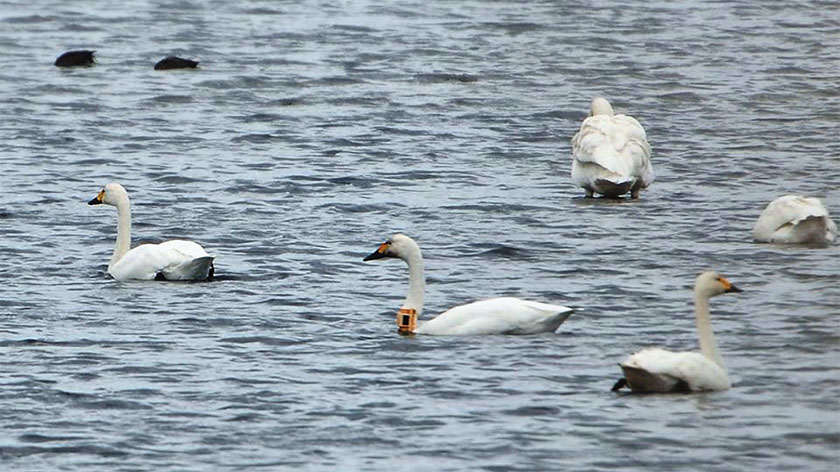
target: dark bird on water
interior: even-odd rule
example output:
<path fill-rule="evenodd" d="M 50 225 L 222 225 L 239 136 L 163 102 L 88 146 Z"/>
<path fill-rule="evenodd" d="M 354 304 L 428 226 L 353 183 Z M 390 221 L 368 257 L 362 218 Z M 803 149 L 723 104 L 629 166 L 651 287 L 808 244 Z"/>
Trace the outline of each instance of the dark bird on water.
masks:
<path fill-rule="evenodd" d="M 154 67 L 155 70 L 166 70 L 175 69 L 192 68 L 196 68 L 199 62 L 174 56 L 168 56 L 156 63 Z"/>
<path fill-rule="evenodd" d="M 68 51 L 60 55 L 55 61 L 54 65 L 59 67 L 92 66 L 95 62 L 94 53 L 96 52 L 92 50 L 75 50 L 73 51 Z"/>

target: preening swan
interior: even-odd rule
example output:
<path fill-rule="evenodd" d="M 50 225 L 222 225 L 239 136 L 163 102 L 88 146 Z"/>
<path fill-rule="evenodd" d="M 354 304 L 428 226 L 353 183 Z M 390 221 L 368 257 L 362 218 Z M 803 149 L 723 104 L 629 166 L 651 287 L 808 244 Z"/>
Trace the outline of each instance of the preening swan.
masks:
<path fill-rule="evenodd" d="M 404 260 L 409 268 L 409 293 L 397 314 L 398 331 L 402 334 L 468 335 L 479 334 L 529 334 L 555 331 L 575 310 L 562 306 L 522 300 L 517 298 L 505 297 L 482 300 L 452 308 L 428 321 L 418 323 L 417 319 L 422 312 L 424 301 L 424 264 L 420 249 L 414 240 L 402 234 L 396 234 L 380 245 L 378 249 L 362 260 L 367 261 L 385 258 L 398 258 Z"/>
<path fill-rule="evenodd" d="M 107 204 L 117 207 L 118 226 L 116 246 L 108 268 L 109 274 L 117 280 L 204 280 L 211 278 L 214 272 L 213 259 L 201 246 L 194 242 L 182 240 L 173 240 L 158 244 L 143 244 L 130 250 L 131 236 L 131 215 L 129 198 L 125 189 L 119 183 L 108 183 L 88 204 L 90 205 Z"/>
<path fill-rule="evenodd" d="M 834 241 L 837 235 L 837 226 L 830 218 L 828 212 L 819 199 L 792 195 L 786 195 L 773 200 L 762 212 L 753 230 L 754 239 L 761 242 L 802 244 L 829 245 Z"/>
<path fill-rule="evenodd" d="M 645 130 L 635 118 L 623 114 L 615 115 L 612 107 L 606 99 L 599 97 L 592 100 L 590 116 L 584 120 L 579 130 L 571 140 L 573 150 L 572 179 L 577 186 L 584 188 L 588 198 L 597 193 L 609 197 L 618 197 L 630 192 L 632 198 L 638 198 L 640 190 L 649 186 L 654 180 L 654 175 L 650 160 L 651 149 L 646 139 Z"/>
<path fill-rule="evenodd" d="M 614 385 L 612 390 L 616 391 L 625 386 L 638 393 L 657 393 L 715 391 L 729 389 L 731 385 L 710 323 L 709 301 L 711 297 L 725 293 L 742 291 L 716 272 L 708 271 L 700 274 L 696 279 L 694 291 L 696 322 L 701 352 L 674 352 L 659 348 L 648 348 L 631 355 L 620 364 L 625 376 Z"/>

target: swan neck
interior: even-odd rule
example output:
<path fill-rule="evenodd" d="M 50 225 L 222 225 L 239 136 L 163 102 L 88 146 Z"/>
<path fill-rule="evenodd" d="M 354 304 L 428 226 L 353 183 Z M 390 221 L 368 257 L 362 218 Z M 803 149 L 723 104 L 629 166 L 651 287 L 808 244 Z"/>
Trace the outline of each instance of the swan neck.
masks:
<path fill-rule="evenodd" d="M 130 249 L 131 239 L 131 218 L 130 203 L 127 198 L 118 201 L 116 205 L 118 225 L 115 249 L 109 265 L 109 271 L 117 264 Z"/>
<path fill-rule="evenodd" d="M 699 294 L 695 294 L 695 306 L 696 322 L 699 340 L 700 348 L 703 355 L 717 364 L 723 369 L 726 370 L 724 362 L 719 350 L 717 342 L 710 321 L 710 314 L 709 297 Z"/>
<path fill-rule="evenodd" d="M 421 254 L 419 250 L 411 253 L 405 260 L 409 268 L 409 292 L 403 303 L 402 308 L 415 310 L 418 316 L 422 311 L 424 302 L 425 281 L 424 274 L 424 262 Z"/>

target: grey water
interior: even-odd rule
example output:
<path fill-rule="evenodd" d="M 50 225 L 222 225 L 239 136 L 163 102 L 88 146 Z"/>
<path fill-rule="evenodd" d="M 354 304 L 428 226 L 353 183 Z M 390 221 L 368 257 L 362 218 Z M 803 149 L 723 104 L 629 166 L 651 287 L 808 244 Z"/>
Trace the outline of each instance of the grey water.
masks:
<path fill-rule="evenodd" d="M 10 1 L 0 6 L 0 470 L 70 470 L 649 471 L 839 470 L 840 466 L 840 244 L 825 249 L 755 244 L 749 233 L 762 208 L 786 193 L 816 196 L 840 217 L 840 18 L 836 1 L 639 2 L 367 1 Z M 502 294 L 580 308 L 556 333 L 530 336 L 401 337 L 393 317 L 408 288 L 403 262 L 362 263 L 361 259 L 397 230 L 415 237 L 425 252 L 427 276 L 426 318 L 460 303 Z M 717 269 L 745 291 L 712 300 L 713 324 L 733 382 L 732 390 L 710 394 L 634 396 L 610 393 L 622 357 L 646 345 L 696 349 L 690 284 L 707 267 Z M 638 119 L 648 132 L 657 180 L 637 201 L 588 200 L 570 183 L 570 140 L 597 94 Z M 117 227 L 113 207 L 85 205 L 109 181 L 121 181 L 132 197 L 134 244 L 177 238 L 195 239 L 216 257 L 216 281 L 206 283 L 116 282 L 106 275 Z M 96 66 L 61 70 L 51 63 L 70 49 L 96 49 Z M 153 71 L 154 62 L 170 54 L 201 61 L 196 70 Z"/>

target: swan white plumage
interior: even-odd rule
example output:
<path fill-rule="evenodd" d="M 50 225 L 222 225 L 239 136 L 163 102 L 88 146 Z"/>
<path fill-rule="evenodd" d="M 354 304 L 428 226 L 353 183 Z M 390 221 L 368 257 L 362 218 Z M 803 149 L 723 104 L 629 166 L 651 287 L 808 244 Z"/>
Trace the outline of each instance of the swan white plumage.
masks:
<path fill-rule="evenodd" d="M 109 274 L 117 280 L 205 280 L 211 278 L 214 272 L 213 259 L 198 243 L 184 240 L 173 240 L 158 244 L 143 244 L 131 249 L 131 215 L 129 198 L 125 189 L 118 183 L 108 183 L 88 204 L 90 205 L 107 204 L 117 207 L 118 225 L 116 246 L 108 267 Z"/>
<path fill-rule="evenodd" d="M 409 268 L 409 293 L 397 314 L 398 331 L 403 334 L 464 335 L 495 334 L 530 334 L 555 331 L 575 310 L 562 306 L 523 300 L 511 297 L 503 297 L 482 300 L 452 308 L 430 320 L 418 323 L 417 319 L 423 310 L 425 285 L 424 272 L 424 263 L 420 249 L 416 242 L 408 236 L 397 234 L 382 244 L 372 253 L 362 260 L 367 261 L 385 258 L 398 258 L 404 260 Z"/>
<path fill-rule="evenodd" d="M 652 184 L 654 180 L 654 174 L 650 160 L 651 148 L 647 141 L 645 130 L 635 118 L 623 114 L 615 115 L 612 107 L 606 99 L 597 96 L 592 102 L 590 116 L 583 121 L 580 129 L 571 140 L 573 153 L 571 176 L 576 185 L 585 189 L 587 198 L 597 193 L 609 197 L 618 197 L 630 192 L 632 198 L 638 198 L 640 190 Z"/>
<path fill-rule="evenodd" d="M 837 237 L 837 226 L 831 219 L 828 212 L 819 199 L 793 195 L 785 195 L 774 200 L 763 210 L 753 229 L 754 240 L 762 242 L 801 244 L 830 245 Z"/>
<path fill-rule="evenodd" d="M 694 296 L 696 324 L 701 352 L 674 352 L 659 348 L 646 348 L 630 356 L 620 364 L 625 376 L 614 385 L 612 390 L 616 391 L 627 385 L 635 393 L 657 393 L 715 391 L 730 389 L 731 384 L 710 323 L 709 299 L 720 294 L 742 291 L 716 272 L 708 271 L 700 274 L 695 281 Z"/>

